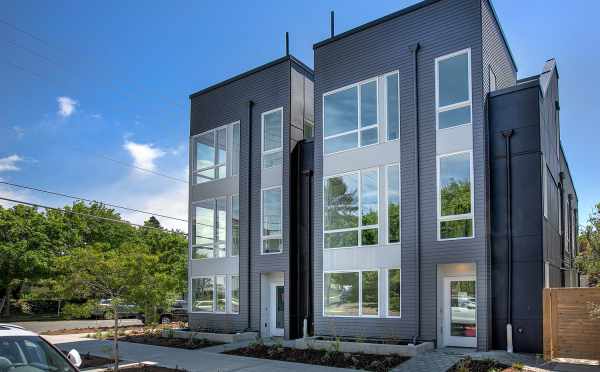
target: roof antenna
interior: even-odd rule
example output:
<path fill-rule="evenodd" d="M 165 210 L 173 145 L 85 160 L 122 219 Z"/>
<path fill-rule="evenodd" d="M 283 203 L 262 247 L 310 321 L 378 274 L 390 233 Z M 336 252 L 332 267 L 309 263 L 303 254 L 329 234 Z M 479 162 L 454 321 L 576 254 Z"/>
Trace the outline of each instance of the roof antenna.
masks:
<path fill-rule="evenodd" d="M 285 34 L 285 44 L 286 52 L 286 56 L 289 56 L 289 34 L 287 31 Z"/>
<path fill-rule="evenodd" d="M 330 28 L 331 38 L 335 37 L 334 36 L 334 27 L 335 21 L 334 17 L 334 13 L 333 9 L 330 13 Z"/>

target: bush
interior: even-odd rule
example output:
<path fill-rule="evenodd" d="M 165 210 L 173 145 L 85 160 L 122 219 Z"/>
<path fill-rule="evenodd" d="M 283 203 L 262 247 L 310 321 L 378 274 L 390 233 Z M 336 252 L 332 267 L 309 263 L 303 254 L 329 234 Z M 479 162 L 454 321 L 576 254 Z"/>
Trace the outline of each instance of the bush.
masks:
<path fill-rule="evenodd" d="M 68 319 L 86 319 L 91 318 L 93 312 L 96 306 L 96 301 L 88 301 L 82 304 L 75 304 L 69 303 L 64 306 L 62 312 L 63 316 Z"/>

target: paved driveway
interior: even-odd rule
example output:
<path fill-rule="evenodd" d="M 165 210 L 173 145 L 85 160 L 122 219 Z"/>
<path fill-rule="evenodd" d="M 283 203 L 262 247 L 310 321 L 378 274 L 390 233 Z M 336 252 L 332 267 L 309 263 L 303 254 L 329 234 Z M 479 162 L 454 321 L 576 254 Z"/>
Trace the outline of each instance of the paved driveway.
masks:
<path fill-rule="evenodd" d="M 28 330 L 41 334 L 45 332 L 67 329 L 98 327 L 110 327 L 114 325 L 114 320 L 70 320 L 66 321 L 41 321 L 19 322 L 15 322 L 13 323 L 21 326 Z M 126 325 L 142 325 L 142 321 L 135 319 L 121 319 L 119 324 Z"/>
<path fill-rule="evenodd" d="M 153 362 L 163 366 L 174 368 L 176 367 L 190 371 L 222 372 L 229 371 L 256 372 L 268 371 L 283 372 L 319 372 L 350 371 L 348 370 L 304 364 L 284 362 L 220 354 L 224 346 L 217 346 L 203 349 L 189 350 L 124 342 L 120 342 L 119 347 L 122 360 L 134 362 Z M 81 338 L 81 335 L 60 335 L 58 336 L 43 336 L 48 340 L 63 350 L 77 349 L 80 353 L 89 353 L 96 355 L 110 357 L 112 342 Z"/>

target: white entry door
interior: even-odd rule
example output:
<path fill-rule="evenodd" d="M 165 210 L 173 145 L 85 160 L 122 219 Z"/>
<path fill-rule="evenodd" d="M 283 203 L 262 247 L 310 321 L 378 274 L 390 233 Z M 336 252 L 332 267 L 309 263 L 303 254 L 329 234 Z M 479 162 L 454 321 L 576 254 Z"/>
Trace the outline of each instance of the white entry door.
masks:
<path fill-rule="evenodd" d="M 477 347 L 477 323 L 476 318 L 477 314 L 476 281 L 474 276 L 444 277 L 444 313 L 443 336 L 445 346 L 473 347 Z"/>
<path fill-rule="evenodd" d="M 270 332 L 271 336 L 284 336 L 284 283 L 272 283 L 271 286 L 270 317 Z"/>

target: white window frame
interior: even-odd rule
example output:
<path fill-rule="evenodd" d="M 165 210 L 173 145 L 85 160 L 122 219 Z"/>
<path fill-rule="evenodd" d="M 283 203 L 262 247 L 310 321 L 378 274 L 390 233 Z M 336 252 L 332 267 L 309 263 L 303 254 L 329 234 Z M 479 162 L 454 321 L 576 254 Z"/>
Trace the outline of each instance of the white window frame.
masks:
<path fill-rule="evenodd" d="M 199 275 L 201 276 L 192 276 L 190 283 L 190 289 L 193 289 L 193 279 L 211 279 L 213 284 L 212 299 L 212 311 L 207 311 L 193 310 L 193 302 L 194 300 L 193 295 L 193 291 L 190 292 L 190 304 L 189 311 L 192 313 L 196 313 L 211 314 L 215 313 L 216 305 L 216 283 L 214 275 L 203 275 L 205 276 Z"/>
<path fill-rule="evenodd" d="M 231 206 L 230 202 L 231 198 L 227 196 L 219 196 L 219 197 L 204 199 L 191 202 L 192 216 L 192 233 L 190 244 L 191 250 L 190 248 L 189 256 L 191 260 L 202 261 L 212 259 L 222 259 L 231 256 L 230 252 L 232 244 L 230 242 L 232 235 L 230 232 L 231 228 Z M 212 257 L 202 258 L 193 258 L 193 252 L 195 247 L 201 247 L 201 245 L 196 245 L 194 244 L 196 229 L 195 225 L 196 217 L 196 205 L 203 202 L 212 201 L 214 202 L 214 206 L 213 215 L 215 224 L 217 224 L 217 206 L 216 201 L 220 199 L 225 199 L 226 209 L 226 219 L 227 223 L 225 240 L 226 244 L 225 251 L 225 257 L 219 257 L 215 256 L 215 242 L 213 242 L 213 253 Z M 215 231 L 213 225 L 213 236 Z"/>
<path fill-rule="evenodd" d="M 239 314 L 240 304 L 241 300 L 240 291 L 241 284 L 240 286 L 240 274 L 234 275 L 233 274 L 228 276 L 228 283 L 229 283 L 227 291 L 227 309 L 228 313 L 233 314 Z M 233 280 L 234 276 L 238 278 L 238 311 L 233 311 Z"/>
<path fill-rule="evenodd" d="M 401 229 L 402 225 L 402 215 L 401 211 L 402 207 L 401 184 L 401 170 L 400 163 L 393 163 L 385 165 L 385 191 L 384 189 L 385 197 L 385 222 L 386 227 L 385 242 L 386 245 L 401 245 L 402 240 L 402 233 Z M 389 171 L 388 171 L 390 167 L 397 167 L 399 176 L 399 185 L 398 189 L 400 201 L 399 210 L 399 242 L 390 242 L 389 231 L 390 224 L 389 217 L 389 191 L 388 187 L 389 177 Z"/>
<path fill-rule="evenodd" d="M 284 124 L 283 119 L 283 107 L 280 107 L 261 113 L 261 165 L 262 169 L 266 169 L 276 167 L 276 166 L 265 167 L 264 163 L 264 159 L 265 155 L 273 154 L 279 152 L 283 152 L 283 128 Z M 273 113 L 279 111 L 280 111 L 281 123 L 280 133 L 281 141 L 281 147 L 269 150 L 265 150 L 264 146 L 265 144 L 264 119 L 266 115 Z M 282 166 L 283 164 L 279 165 Z"/>
<path fill-rule="evenodd" d="M 236 121 L 231 123 L 219 126 L 195 135 L 191 137 L 192 169 L 191 168 L 192 178 L 192 185 L 199 185 L 224 179 L 234 175 L 232 171 L 233 143 L 233 125 L 240 125 L 240 121 Z M 216 153 L 218 150 L 216 145 L 217 139 L 217 132 L 225 128 L 226 134 L 226 158 L 224 163 L 214 164 L 213 166 L 197 169 L 197 153 L 196 138 L 213 132 L 215 151 Z M 200 183 L 197 182 L 197 177 L 199 173 L 213 168 L 216 176 L 217 168 L 224 166 L 226 167 L 226 173 L 225 178 L 217 178 Z M 238 172 L 239 170 L 239 160 L 238 158 Z"/>
<path fill-rule="evenodd" d="M 283 196 L 282 185 L 278 185 L 261 189 L 261 221 L 260 225 L 261 231 L 261 255 L 266 255 L 283 254 L 283 224 L 282 226 L 283 218 Z M 280 203 L 280 217 L 281 235 L 276 235 L 264 236 L 264 227 L 263 229 L 264 221 L 264 192 L 274 189 L 280 189 L 280 196 L 281 194 Z M 280 252 L 270 252 L 266 253 L 263 251 L 264 245 L 264 240 L 272 240 L 279 239 L 282 243 Z"/>
<path fill-rule="evenodd" d="M 435 96 L 436 118 L 436 129 L 440 131 L 457 128 L 463 126 L 472 125 L 473 119 L 472 94 L 472 85 L 471 52 L 470 47 L 462 50 L 438 57 L 435 60 Z M 468 87 L 469 97 L 467 101 L 460 102 L 440 107 L 439 104 L 439 62 L 461 55 L 466 53 L 468 57 Z M 446 128 L 439 128 L 439 117 L 440 113 L 464 107 L 470 107 L 470 122 Z"/>
<path fill-rule="evenodd" d="M 390 318 L 400 319 L 402 316 L 402 271 L 400 267 L 393 267 L 391 268 L 387 268 L 383 270 L 385 273 L 385 299 L 386 299 L 385 303 L 386 307 L 385 312 L 385 317 Z M 398 270 L 400 275 L 400 283 L 399 281 L 400 289 L 400 294 L 399 301 L 400 299 L 399 309 L 400 315 L 390 315 L 389 312 L 390 302 L 389 291 L 390 287 L 389 276 L 389 270 Z"/>
<path fill-rule="evenodd" d="M 390 72 L 383 75 L 382 76 L 384 83 L 385 105 L 384 115 L 385 113 L 385 138 L 386 142 L 400 141 L 401 109 L 400 98 L 401 100 L 400 89 L 400 80 L 399 69 L 394 71 Z M 387 78 L 392 75 L 398 75 L 398 121 L 399 119 L 398 126 L 398 138 L 394 139 L 390 139 L 388 136 L 389 132 L 388 129 L 389 125 L 388 120 L 388 104 L 387 100 L 388 96 L 388 85 Z"/>
<path fill-rule="evenodd" d="M 381 271 L 378 267 L 373 269 L 361 269 L 341 270 L 323 271 L 322 281 L 323 285 L 322 290 L 322 313 L 323 317 L 332 318 L 381 318 L 381 290 L 380 286 L 381 280 Z M 358 304 L 358 315 L 327 315 L 325 308 L 325 274 L 335 274 L 337 273 L 358 273 L 358 289 L 359 293 Z M 373 271 L 377 272 L 377 292 L 378 306 L 377 315 L 362 315 L 362 309 L 363 296 L 362 289 L 362 272 L 371 272 Z"/>
<path fill-rule="evenodd" d="M 332 178 L 341 177 L 347 175 L 358 174 L 358 227 L 327 230 L 323 227 L 323 251 L 361 247 L 375 247 L 381 245 L 381 220 L 380 187 L 380 174 L 379 167 L 371 167 L 337 174 L 325 177 L 323 183 L 323 195 L 325 195 L 325 187 L 328 179 Z M 377 195 L 378 217 L 378 225 L 370 225 L 362 226 L 362 172 L 375 170 L 376 169 L 377 173 Z M 358 245 L 345 247 L 325 248 L 325 233 L 334 233 L 351 231 L 358 230 Z M 377 244 L 369 245 L 362 245 L 362 230 L 375 229 L 373 228 L 378 228 L 378 239 Z M 323 221 L 325 221 L 325 197 L 323 197 L 322 205 L 323 215 Z"/>
<path fill-rule="evenodd" d="M 327 156 L 357 149 L 376 145 L 380 143 L 381 120 L 379 110 L 380 101 L 379 92 L 379 80 L 377 76 L 341 87 L 323 94 L 322 99 L 322 121 L 324 126 L 326 125 L 325 120 L 325 96 L 332 95 L 341 91 L 357 87 L 357 109 L 358 113 L 357 116 L 358 120 L 356 129 L 340 133 L 325 137 L 323 129 L 323 149 L 322 149 L 324 156 Z M 373 82 L 373 80 L 376 84 L 376 110 L 377 118 L 376 123 L 365 127 L 361 127 L 361 101 L 360 97 L 361 89 L 361 85 Z M 325 153 L 325 142 L 326 140 L 347 135 L 353 133 L 357 133 L 357 146 L 351 148 L 329 153 Z M 373 128 L 377 128 L 377 140 L 374 144 L 364 145 L 361 144 L 361 132 Z"/>
<path fill-rule="evenodd" d="M 436 166 L 437 180 L 436 184 L 437 202 L 437 241 L 445 241 L 469 239 L 473 239 L 475 235 L 475 228 L 474 211 L 475 207 L 474 202 L 474 175 L 473 154 L 473 150 L 467 150 L 439 155 L 436 158 Z M 469 153 L 470 165 L 470 186 L 471 208 L 470 213 L 456 215 L 444 216 L 441 215 L 441 201 L 440 178 L 441 169 L 440 166 L 440 158 L 450 157 L 456 155 L 463 154 L 465 153 Z M 441 239 L 441 222 L 460 220 L 466 220 L 470 218 L 472 225 L 472 235 L 467 237 L 447 238 Z"/>

